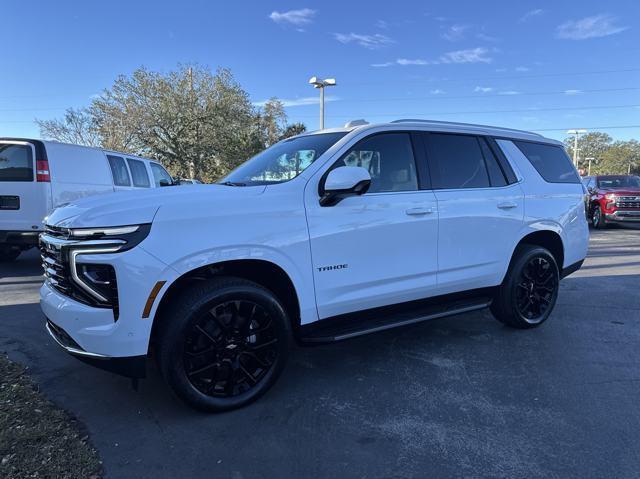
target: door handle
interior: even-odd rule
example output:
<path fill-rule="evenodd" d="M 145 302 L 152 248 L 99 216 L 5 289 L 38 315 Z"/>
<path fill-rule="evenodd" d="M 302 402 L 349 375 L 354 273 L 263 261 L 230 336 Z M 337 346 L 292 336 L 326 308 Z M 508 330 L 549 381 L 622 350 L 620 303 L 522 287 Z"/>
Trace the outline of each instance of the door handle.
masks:
<path fill-rule="evenodd" d="M 498 208 L 503 210 L 515 208 L 518 206 L 517 203 L 511 202 L 502 202 L 497 205 Z"/>
<path fill-rule="evenodd" d="M 410 208 L 406 210 L 406 214 L 409 215 L 425 215 L 433 213 L 433 209 L 432 208 L 420 207 L 416 207 L 414 208 Z"/>

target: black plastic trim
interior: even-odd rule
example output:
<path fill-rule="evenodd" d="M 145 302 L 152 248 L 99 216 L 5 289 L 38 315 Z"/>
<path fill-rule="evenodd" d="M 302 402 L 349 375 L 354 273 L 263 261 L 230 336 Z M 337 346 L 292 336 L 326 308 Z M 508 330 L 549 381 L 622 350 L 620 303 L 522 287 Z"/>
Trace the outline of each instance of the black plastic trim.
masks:
<path fill-rule="evenodd" d="M 562 269 L 560 277 L 563 279 L 575 272 L 579 270 L 582 266 L 583 265 L 584 259 L 570 265 L 565 268 Z"/>

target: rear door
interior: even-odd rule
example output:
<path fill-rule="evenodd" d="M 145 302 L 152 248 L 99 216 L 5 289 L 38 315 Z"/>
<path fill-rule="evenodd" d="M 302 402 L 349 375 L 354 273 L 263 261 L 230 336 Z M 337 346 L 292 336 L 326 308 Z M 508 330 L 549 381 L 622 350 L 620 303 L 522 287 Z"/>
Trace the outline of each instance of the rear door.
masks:
<path fill-rule="evenodd" d="M 135 188 L 151 188 L 151 183 L 145 162 L 137 159 L 127 158 L 127 162 L 131 176 L 134 189 Z"/>
<path fill-rule="evenodd" d="M 425 134 L 428 157 L 435 195 L 437 199 L 439 216 L 438 245 L 438 283 L 441 294 L 496 285 L 500 283 L 509 261 L 512 247 L 522 228 L 524 216 L 524 202 L 523 193 L 515 175 L 504 158 L 498 158 L 495 144 L 486 138 L 473 135 L 442 133 Z"/>
<path fill-rule="evenodd" d="M 0 231 L 30 231 L 42 229 L 42 220 L 47 213 L 51 200 L 49 177 L 48 170 L 43 181 L 37 181 L 36 168 L 36 162 L 38 158 L 35 145 L 26 141 L 2 140 L 0 144 Z M 44 146 L 40 143 L 39 147 L 44 151 Z"/>

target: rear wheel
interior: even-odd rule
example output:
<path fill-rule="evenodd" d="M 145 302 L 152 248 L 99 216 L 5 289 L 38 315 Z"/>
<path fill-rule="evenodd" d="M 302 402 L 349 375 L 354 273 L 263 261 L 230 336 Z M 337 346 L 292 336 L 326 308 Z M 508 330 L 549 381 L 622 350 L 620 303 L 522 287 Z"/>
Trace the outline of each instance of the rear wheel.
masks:
<path fill-rule="evenodd" d="M 607 224 L 605 218 L 601 210 L 600 206 L 596 205 L 594 208 L 592 216 L 592 223 L 594 228 L 599 229 L 607 229 Z"/>
<path fill-rule="evenodd" d="M 491 306 L 491 311 L 497 319 L 507 325 L 515 328 L 526 329 L 538 326 L 548 319 L 555 305 L 559 289 L 559 270 L 553 255 L 545 248 L 533 245 L 522 245 L 517 249 L 511 265 L 503 283 L 500 287 Z"/>
<path fill-rule="evenodd" d="M 238 408 L 257 399 L 273 385 L 283 369 L 287 358 L 291 333 L 288 319 L 284 309 L 278 300 L 270 291 L 255 283 L 237 278 L 221 277 L 203 282 L 180 297 L 161 318 L 158 349 L 158 362 L 164 378 L 179 397 L 195 408 L 215 412 Z"/>
<path fill-rule="evenodd" d="M 13 261 L 21 254 L 21 249 L 17 247 L 13 247 L 8 245 L 0 245 L 0 262 L 8 262 Z"/>

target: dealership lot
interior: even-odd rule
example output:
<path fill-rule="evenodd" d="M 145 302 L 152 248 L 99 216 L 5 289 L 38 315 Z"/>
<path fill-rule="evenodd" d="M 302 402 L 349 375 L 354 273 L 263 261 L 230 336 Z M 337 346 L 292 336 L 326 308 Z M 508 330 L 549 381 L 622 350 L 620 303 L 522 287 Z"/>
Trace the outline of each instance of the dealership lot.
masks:
<path fill-rule="evenodd" d="M 550 320 L 536 331 L 516 331 L 502 326 L 487 312 L 466 314 L 331 345 L 296 349 L 282 379 L 264 398 L 249 407 L 226 414 L 206 415 L 192 411 L 174 398 L 153 368 L 136 393 L 127 380 L 84 365 L 61 351 L 46 334 L 37 300 L 42 277 L 35 250 L 0 270 L 0 350 L 30 367 L 43 392 L 85 423 L 103 459 L 108 477 L 278 477 L 490 477 L 636 477 L 640 466 L 640 410 L 636 404 L 640 393 L 640 293 L 640 229 L 617 228 L 592 232 L 590 254 L 582 270 L 563 281 L 558 304 Z"/>

